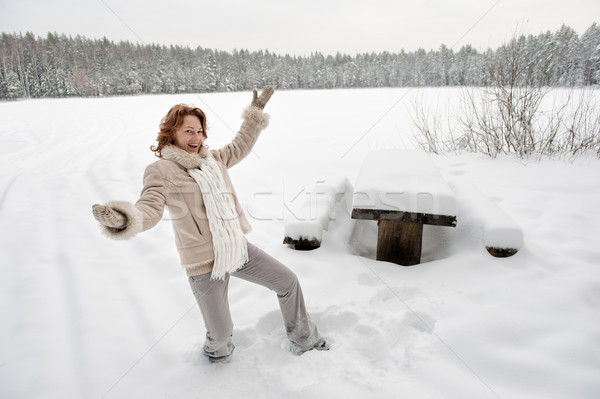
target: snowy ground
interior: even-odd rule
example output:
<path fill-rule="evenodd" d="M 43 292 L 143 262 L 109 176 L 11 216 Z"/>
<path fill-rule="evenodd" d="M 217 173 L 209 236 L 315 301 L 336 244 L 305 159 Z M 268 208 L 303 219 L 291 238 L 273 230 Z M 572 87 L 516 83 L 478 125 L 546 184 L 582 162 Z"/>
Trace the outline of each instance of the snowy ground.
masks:
<path fill-rule="evenodd" d="M 302 253 L 282 244 L 284 226 L 317 183 L 345 177 L 354 183 L 362 159 L 371 149 L 415 147 L 407 112 L 413 98 L 441 101 L 458 96 L 457 89 L 389 90 L 358 90 L 276 92 L 267 108 L 273 121 L 247 160 L 232 169 L 232 179 L 254 227 L 249 239 L 288 265 L 299 275 L 312 317 L 331 342 L 330 352 L 309 352 L 299 358 L 284 350 L 285 338 L 275 294 L 240 280 L 232 280 L 230 290 L 236 352 L 231 364 L 211 365 L 201 355 L 204 327 L 183 271 L 179 268 L 169 220 L 128 242 L 116 242 L 103 237 L 91 215 L 91 205 L 114 199 L 136 201 L 144 167 L 155 159 L 150 151 L 159 120 L 174 103 L 193 103 L 205 109 L 210 119 L 209 143 L 213 149 L 230 140 L 239 125 L 241 109 L 250 101 L 251 93 L 86 99 L 34 100 L 0 104 L 0 252 L 0 397 L 5 398 L 421 398 L 597 398 L 600 394 L 600 268 L 597 224 L 600 219 L 600 160 L 583 155 L 574 162 L 548 160 L 524 163 L 507 156 L 494 160 L 470 154 L 433 157 L 447 179 L 467 179 L 483 191 L 521 226 L 525 235 L 524 249 L 509 259 L 492 258 L 481 243 L 481 222 L 460 205 L 457 228 L 425 228 L 423 264 L 407 268 L 374 260 L 376 227 L 370 222 L 354 224 L 341 204 L 320 249 Z"/>

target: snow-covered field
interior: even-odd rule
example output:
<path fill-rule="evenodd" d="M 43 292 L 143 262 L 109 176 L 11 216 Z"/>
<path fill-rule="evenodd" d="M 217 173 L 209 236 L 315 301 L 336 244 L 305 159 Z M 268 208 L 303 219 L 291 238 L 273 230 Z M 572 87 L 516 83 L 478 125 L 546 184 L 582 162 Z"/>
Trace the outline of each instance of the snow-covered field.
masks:
<path fill-rule="evenodd" d="M 470 153 L 432 157 L 445 177 L 474 183 L 524 230 L 524 247 L 513 258 L 492 258 L 482 245 L 481 221 L 459 203 L 457 228 L 425 227 L 423 264 L 409 268 L 374 260 L 376 227 L 373 222 L 354 223 L 341 202 L 319 249 L 302 253 L 282 244 L 284 228 L 316 185 L 344 177 L 355 183 L 362 159 L 372 149 L 415 147 L 408 110 L 416 97 L 427 102 L 451 101 L 460 93 L 455 89 L 384 89 L 276 92 L 267 108 L 273 120 L 248 158 L 230 172 L 254 229 L 248 238 L 294 270 L 299 276 L 311 315 L 332 344 L 329 352 L 310 352 L 298 358 L 284 349 L 286 340 L 275 294 L 263 288 L 232 278 L 230 289 L 236 351 L 230 364 L 211 365 L 201 354 L 204 332 L 202 318 L 178 261 L 169 220 L 127 242 L 114 242 L 102 236 L 91 214 L 91 205 L 114 199 L 136 201 L 145 166 L 155 159 L 151 150 L 159 121 L 174 103 L 193 103 L 205 109 L 209 119 L 209 143 L 214 149 L 230 140 L 239 125 L 241 110 L 251 100 L 251 93 L 211 94 L 89 99 L 31 100 L 0 104 L 0 398 L 398 398 L 598 398 L 600 394 L 600 251 L 599 244 L 600 162 L 595 156 L 581 156 L 576 161 L 550 160 L 523 162 L 506 156 L 493 160 Z"/>

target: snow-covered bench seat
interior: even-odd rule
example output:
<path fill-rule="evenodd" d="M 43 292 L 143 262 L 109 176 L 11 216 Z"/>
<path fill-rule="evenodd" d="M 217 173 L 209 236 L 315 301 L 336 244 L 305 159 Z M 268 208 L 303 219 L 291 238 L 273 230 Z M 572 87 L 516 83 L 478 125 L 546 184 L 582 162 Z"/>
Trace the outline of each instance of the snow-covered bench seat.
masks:
<path fill-rule="evenodd" d="M 449 184 L 456 195 L 459 205 L 459 214 L 465 222 L 478 225 L 481 229 L 481 239 L 488 252 L 495 257 L 508 257 L 514 255 L 523 247 L 524 241 L 524 235 L 521 227 L 487 196 L 480 191 L 472 182 L 461 179 L 449 181 Z"/>
<path fill-rule="evenodd" d="M 323 238 L 323 232 L 328 230 L 329 222 L 335 218 L 335 212 L 336 204 L 346 196 L 351 194 L 352 190 L 352 186 L 346 178 L 340 178 L 328 183 L 323 182 L 316 185 L 310 194 L 297 212 L 293 215 L 295 219 L 286 223 L 284 234 L 284 244 L 292 244 L 298 250 L 309 250 L 319 248 Z"/>
<path fill-rule="evenodd" d="M 352 219 L 378 220 L 377 260 L 387 261 L 407 266 L 420 263 L 422 244 L 423 224 L 454 227 L 457 223 L 457 206 L 454 194 L 440 173 L 437 167 L 426 153 L 414 150 L 379 150 L 368 153 L 361 167 L 355 186 L 352 205 Z"/>

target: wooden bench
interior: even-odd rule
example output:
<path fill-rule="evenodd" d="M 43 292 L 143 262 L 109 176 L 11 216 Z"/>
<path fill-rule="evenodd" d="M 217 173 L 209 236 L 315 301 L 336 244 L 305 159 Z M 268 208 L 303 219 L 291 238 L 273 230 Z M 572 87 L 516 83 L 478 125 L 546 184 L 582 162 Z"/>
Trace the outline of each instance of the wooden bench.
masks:
<path fill-rule="evenodd" d="M 455 179 L 448 182 L 462 208 L 460 208 L 461 223 L 472 224 L 478 227 L 481 231 L 481 240 L 488 252 L 495 257 L 509 257 L 515 255 L 524 245 L 524 233 L 520 226 L 492 200 L 482 192 L 472 182 L 462 179 Z"/>
<path fill-rule="evenodd" d="M 370 153 L 365 157 L 356 182 L 352 205 L 352 219 L 378 220 L 377 260 L 387 261 L 406 266 L 419 264 L 421 257 L 423 224 L 456 227 L 456 201 L 452 191 L 441 175 L 437 167 L 426 153 L 412 150 L 378 150 Z"/>
<path fill-rule="evenodd" d="M 307 192 L 308 196 L 300 208 L 294 215 L 294 219 L 287 222 L 285 226 L 284 237 L 283 243 L 293 245 L 296 250 L 312 250 L 320 247 L 322 242 L 323 232 L 328 230 L 329 222 L 335 218 L 335 209 L 338 203 L 350 195 L 352 191 L 351 185 L 346 178 L 339 178 L 326 183 L 322 181 L 316 185 L 311 192 Z"/>

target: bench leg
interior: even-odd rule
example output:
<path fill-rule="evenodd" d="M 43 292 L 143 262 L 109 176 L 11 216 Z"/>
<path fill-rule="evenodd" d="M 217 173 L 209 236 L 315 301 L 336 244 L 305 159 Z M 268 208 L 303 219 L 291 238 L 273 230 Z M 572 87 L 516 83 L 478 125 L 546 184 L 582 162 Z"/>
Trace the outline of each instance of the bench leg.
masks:
<path fill-rule="evenodd" d="M 422 238 L 423 224 L 416 222 L 408 222 L 396 220 L 378 220 L 378 231 L 377 252 L 376 259 L 378 260 L 391 262 L 406 266 L 414 265 L 420 263 L 422 244 Z"/>

